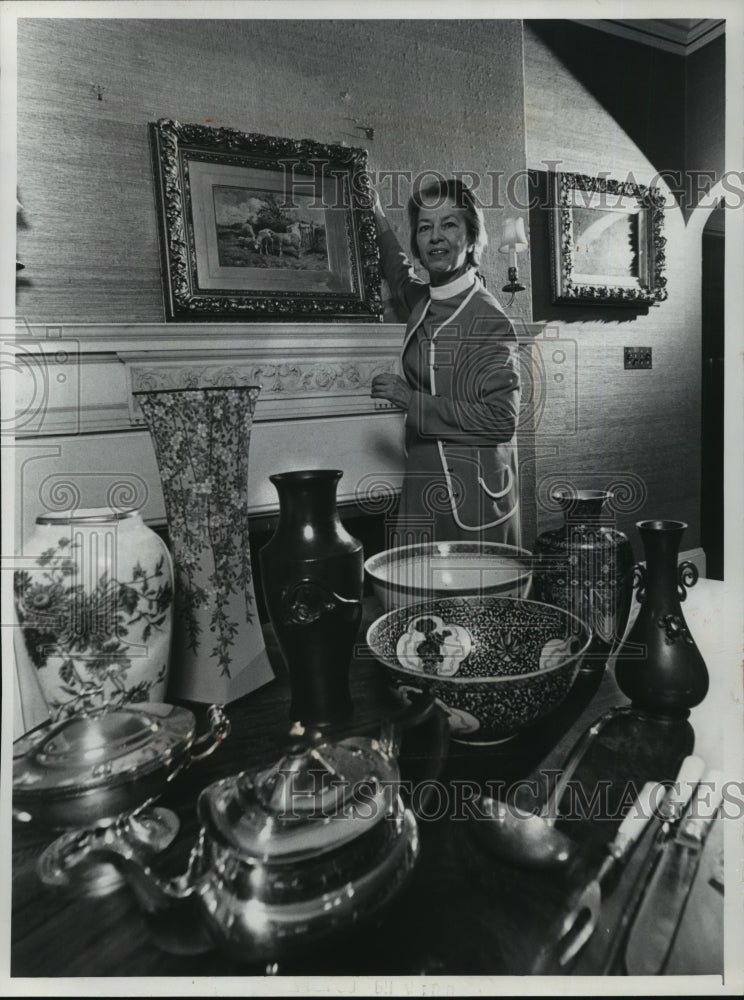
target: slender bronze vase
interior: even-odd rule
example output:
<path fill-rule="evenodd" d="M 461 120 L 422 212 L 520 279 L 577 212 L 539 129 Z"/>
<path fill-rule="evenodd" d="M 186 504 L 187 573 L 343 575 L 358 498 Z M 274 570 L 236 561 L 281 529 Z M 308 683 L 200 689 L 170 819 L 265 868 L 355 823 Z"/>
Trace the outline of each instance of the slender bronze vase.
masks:
<path fill-rule="evenodd" d="M 650 520 L 637 523 L 645 551 L 646 564 L 635 568 L 638 587 L 636 599 L 642 603 L 638 615 L 617 655 L 615 673 L 617 684 L 636 707 L 657 715 L 673 718 L 686 717 L 691 708 L 702 702 L 708 691 L 709 679 L 705 662 L 686 624 L 681 607 L 687 589 L 697 581 L 698 571 L 691 562 L 678 563 L 679 546 L 687 524 L 672 520 Z"/>
<path fill-rule="evenodd" d="M 363 550 L 361 542 L 351 536 L 341 524 L 336 505 L 336 489 L 343 472 L 327 469 L 290 472 L 269 476 L 279 495 L 279 521 L 274 535 L 260 552 L 264 596 L 271 621 L 289 671 L 291 691 L 290 717 L 306 726 L 326 726 L 340 721 L 352 714 L 353 708 L 349 690 L 349 667 L 361 621 L 363 577 Z"/>
<path fill-rule="evenodd" d="M 533 594 L 536 599 L 568 610 L 592 629 L 592 640 L 582 663 L 582 672 L 603 672 L 611 651 L 622 641 L 632 602 L 633 570 L 634 559 L 631 545 L 625 534 L 614 526 L 602 510 L 614 495 L 608 491 L 564 489 L 553 494 L 553 498 L 564 512 L 564 523 L 560 528 L 544 532 L 536 539 L 533 550 L 534 557 Z"/>

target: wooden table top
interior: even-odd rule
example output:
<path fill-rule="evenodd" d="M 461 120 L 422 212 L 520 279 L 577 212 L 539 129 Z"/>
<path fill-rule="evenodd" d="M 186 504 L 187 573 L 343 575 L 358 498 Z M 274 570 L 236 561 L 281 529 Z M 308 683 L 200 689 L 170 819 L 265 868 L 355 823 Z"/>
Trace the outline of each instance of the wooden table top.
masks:
<path fill-rule="evenodd" d="M 618 818 L 564 819 L 557 824 L 582 845 L 580 866 L 559 875 L 518 869 L 483 850 L 456 815 L 464 790 L 491 782 L 532 781 L 538 801 L 581 733 L 609 710 L 627 705 L 609 667 L 602 672 L 580 674 L 568 698 L 553 715 L 503 745 L 476 748 L 452 743 L 438 779 L 447 797 L 447 808 L 419 818 L 421 851 L 414 873 L 400 894 L 367 924 L 346 936 L 341 946 L 334 938 L 303 957 L 281 962 L 272 972 L 282 976 L 492 976 L 530 973 L 535 955 L 578 879 L 592 875 L 617 827 Z M 42 851 L 58 834 L 16 822 L 13 843 L 11 970 L 12 977 L 178 977 L 265 976 L 267 965 L 247 966 L 216 952 L 193 956 L 176 956 L 156 949 L 134 897 L 127 887 L 97 899 L 49 889 L 40 883 L 35 866 Z M 266 627 L 267 649 L 278 670 L 274 682 L 226 707 L 233 732 L 216 753 L 182 772 L 167 788 L 158 804 L 176 812 L 181 824 L 177 839 L 151 866 L 165 875 L 182 873 L 199 828 L 194 806 L 199 791 L 216 779 L 280 757 L 287 745 L 289 686 L 270 628 Z M 614 790 L 649 780 L 670 780 L 695 741 L 694 719 L 670 727 L 632 713 L 618 716 L 582 760 L 573 781 L 586 791 L 609 778 Z M 709 880 L 718 859 L 720 835 L 716 822 L 686 918 L 668 970 L 683 974 L 720 973 L 722 966 L 722 897 Z M 592 975 L 618 971 L 609 964 L 614 936 L 656 828 L 652 822 L 603 906 L 598 931 L 573 968 L 576 974 Z M 356 712 L 347 731 L 367 728 L 393 707 L 380 668 L 369 655 L 358 655 L 351 666 L 351 688 Z M 402 765 L 417 775 L 436 772 L 437 768 L 413 733 Z M 367 602 L 363 627 L 378 612 L 371 602 Z M 205 706 L 192 706 L 200 719 Z"/>

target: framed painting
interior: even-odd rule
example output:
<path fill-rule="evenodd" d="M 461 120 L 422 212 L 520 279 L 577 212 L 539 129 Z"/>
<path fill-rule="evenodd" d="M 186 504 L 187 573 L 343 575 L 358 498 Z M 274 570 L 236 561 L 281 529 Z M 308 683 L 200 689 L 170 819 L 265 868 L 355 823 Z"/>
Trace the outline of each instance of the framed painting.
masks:
<path fill-rule="evenodd" d="M 663 274 L 665 240 L 662 234 L 664 197 L 658 188 L 649 188 L 633 183 L 569 173 L 555 173 L 552 178 L 551 197 L 552 285 L 554 303 L 609 305 L 644 307 L 665 300 L 668 294 Z"/>
<path fill-rule="evenodd" d="M 382 317 L 379 260 L 365 150 L 361 149 L 186 124 L 165 118 L 149 125 L 154 172 L 166 316 L 167 320 L 282 320 L 350 320 L 379 321 Z"/>

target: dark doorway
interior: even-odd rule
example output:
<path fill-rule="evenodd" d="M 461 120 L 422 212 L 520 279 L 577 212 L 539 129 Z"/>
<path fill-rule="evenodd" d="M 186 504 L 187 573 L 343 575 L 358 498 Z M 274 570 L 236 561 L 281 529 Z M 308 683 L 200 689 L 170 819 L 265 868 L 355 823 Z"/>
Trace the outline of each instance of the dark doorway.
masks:
<path fill-rule="evenodd" d="M 723 207 L 718 207 L 712 213 L 703 231 L 702 245 L 702 388 L 701 427 L 701 543 L 706 555 L 706 573 L 709 578 L 723 580 L 724 531 L 723 527 L 724 509 L 723 473 L 724 465 L 724 284 L 725 220 Z"/>

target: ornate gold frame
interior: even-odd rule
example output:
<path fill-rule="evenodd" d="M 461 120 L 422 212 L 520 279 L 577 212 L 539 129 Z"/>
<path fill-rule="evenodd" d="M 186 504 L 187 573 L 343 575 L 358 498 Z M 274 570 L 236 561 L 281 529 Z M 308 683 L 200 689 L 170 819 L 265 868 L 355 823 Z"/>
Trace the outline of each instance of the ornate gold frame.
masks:
<path fill-rule="evenodd" d="M 623 182 L 601 177 L 596 178 L 574 173 L 557 173 L 552 176 L 550 221 L 551 229 L 553 302 L 557 304 L 583 304 L 644 307 L 667 299 L 666 279 L 662 274 L 665 263 L 665 239 L 662 235 L 664 196 L 658 188 L 649 188 L 627 181 Z M 627 237 L 627 247 L 614 243 L 623 253 L 611 252 L 613 244 L 607 240 L 607 230 L 621 222 L 620 239 Z M 589 247 L 591 230 L 605 234 L 602 248 L 592 257 Z"/>
<path fill-rule="evenodd" d="M 166 320 L 301 320 L 382 320 L 379 262 L 365 149 L 254 134 L 163 119 L 149 125 L 157 204 Z M 327 265 L 311 269 L 292 269 L 280 260 L 281 247 L 264 244 L 265 259 L 261 266 L 226 266 L 220 255 L 215 191 L 229 188 L 268 191 L 280 195 L 291 209 L 301 198 L 313 199 L 313 211 L 324 219 L 323 234 Z"/>

